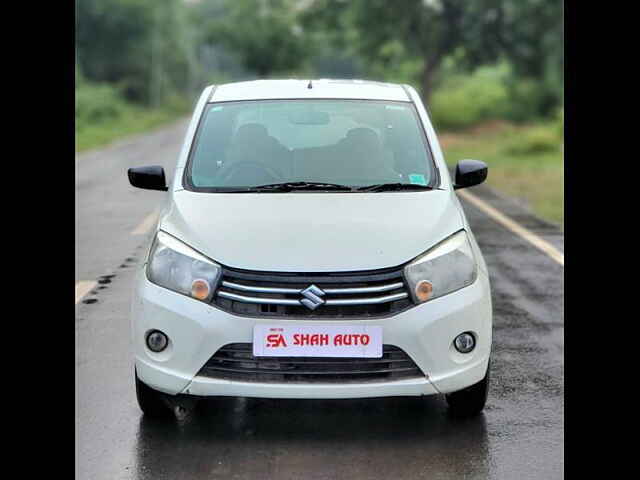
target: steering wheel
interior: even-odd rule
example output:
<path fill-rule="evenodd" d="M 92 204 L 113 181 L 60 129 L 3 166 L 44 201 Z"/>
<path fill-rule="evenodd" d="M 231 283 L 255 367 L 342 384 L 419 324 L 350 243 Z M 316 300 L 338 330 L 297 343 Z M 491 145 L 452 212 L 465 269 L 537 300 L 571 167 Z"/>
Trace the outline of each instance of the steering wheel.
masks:
<path fill-rule="evenodd" d="M 238 168 L 245 167 L 256 167 L 260 169 L 275 180 L 282 180 L 283 178 L 282 174 L 275 169 L 267 166 L 261 163 L 253 161 L 236 161 L 222 167 L 217 176 L 224 182 L 226 182 Z"/>

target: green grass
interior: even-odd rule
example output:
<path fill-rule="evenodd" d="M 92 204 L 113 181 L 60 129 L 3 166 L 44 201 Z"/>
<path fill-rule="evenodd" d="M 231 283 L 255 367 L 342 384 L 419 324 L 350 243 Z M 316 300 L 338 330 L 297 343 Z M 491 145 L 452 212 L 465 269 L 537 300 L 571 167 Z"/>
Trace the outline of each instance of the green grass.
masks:
<path fill-rule="evenodd" d="M 178 108 L 174 107 L 154 110 L 149 110 L 132 107 L 128 107 L 121 112 L 119 116 L 107 119 L 98 123 L 92 123 L 76 124 L 76 152 L 82 151 L 106 145 L 117 139 L 138 133 L 144 132 L 177 119 L 187 113 L 188 108 Z"/>
<path fill-rule="evenodd" d="M 503 122 L 489 122 L 463 132 L 448 133 L 444 132 L 439 135 L 447 163 L 454 166 L 459 159 L 470 158 L 485 161 L 489 167 L 487 183 L 496 190 L 515 198 L 540 217 L 563 226 L 564 217 L 563 198 L 563 147 L 562 134 L 557 122 L 521 126 L 517 126 Z"/>

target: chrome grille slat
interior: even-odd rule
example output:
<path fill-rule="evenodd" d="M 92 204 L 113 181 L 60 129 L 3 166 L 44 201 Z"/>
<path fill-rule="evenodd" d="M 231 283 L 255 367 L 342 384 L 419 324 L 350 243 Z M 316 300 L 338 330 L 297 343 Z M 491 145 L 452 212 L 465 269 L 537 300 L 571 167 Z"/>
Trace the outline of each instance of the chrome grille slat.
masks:
<path fill-rule="evenodd" d="M 348 288 L 328 288 L 322 289 L 328 294 L 346 294 L 369 293 L 376 293 L 394 290 L 396 289 L 403 288 L 404 283 L 400 282 L 395 283 L 372 287 Z"/>
<path fill-rule="evenodd" d="M 270 293 L 277 294 L 298 294 L 304 289 L 300 288 L 266 287 L 252 286 L 228 281 L 224 281 L 220 284 L 226 288 L 248 292 Z M 397 282 L 395 283 L 371 287 L 337 288 L 325 288 L 323 289 L 326 294 L 342 294 L 346 295 L 350 294 L 367 293 L 378 293 L 398 289 L 403 287 L 403 282 Z"/>
<path fill-rule="evenodd" d="M 231 289 L 250 292 L 272 293 L 276 294 L 280 293 L 299 294 L 303 289 L 291 288 L 263 287 L 250 286 L 227 281 L 223 281 L 222 286 Z"/>
<path fill-rule="evenodd" d="M 283 305 L 302 305 L 299 300 L 280 298 L 258 297 L 251 297 L 232 293 L 227 291 L 219 290 L 217 294 L 222 297 L 243 302 L 260 304 Z M 384 303 L 409 297 L 406 292 L 396 294 L 378 297 L 343 299 L 328 299 L 325 301 L 326 305 L 364 305 Z"/>
<path fill-rule="evenodd" d="M 357 317 L 364 318 L 387 315 L 409 308 L 413 304 L 405 286 L 402 268 L 395 268 L 356 272 L 301 273 L 266 272 L 255 272 L 224 267 L 220 283 L 214 295 L 212 303 L 224 310 L 240 315 L 257 316 L 309 318 L 342 318 Z"/>
<path fill-rule="evenodd" d="M 218 296 L 247 303 L 263 304 L 272 305 L 301 305 L 299 300 L 281 298 L 259 297 L 252 297 L 236 294 L 230 292 L 219 290 L 217 293 Z"/>
<path fill-rule="evenodd" d="M 230 276 L 236 279 L 249 282 L 263 282 L 293 284 L 306 283 L 331 283 L 348 284 L 368 282 L 398 281 L 402 279 L 403 275 L 401 268 L 377 270 L 373 271 L 342 273 L 344 272 L 312 273 L 292 273 L 272 272 L 239 270 L 226 267 L 223 270 L 223 276 Z"/>
<path fill-rule="evenodd" d="M 342 299 L 330 299 L 326 300 L 326 305 L 364 305 L 385 303 L 406 298 L 409 296 L 406 292 L 380 297 L 364 298 Z"/>

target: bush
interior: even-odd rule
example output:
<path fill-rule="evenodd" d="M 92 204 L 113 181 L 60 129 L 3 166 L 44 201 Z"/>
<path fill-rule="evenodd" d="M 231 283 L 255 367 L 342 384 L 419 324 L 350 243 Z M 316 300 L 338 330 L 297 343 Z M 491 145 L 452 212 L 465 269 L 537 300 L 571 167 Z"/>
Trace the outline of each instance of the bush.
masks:
<path fill-rule="evenodd" d="M 538 79 L 520 77 L 514 74 L 509 64 L 503 62 L 493 66 L 487 66 L 476 69 L 472 74 L 464 75 L 460 67 L 456 66 L 454 61 L 450 59 L 445 65 L 439 81 L 440 87 L 435 90 L 429 103 L 435 125 L 440 128 L 456 130 L 472 126 L 485 121 L 500 119 L 518 123 L 544 120 L 553 117 L 562 123 L 562 108 L 557 114 L 557 101 L 546 85 Z"/>
<path fill-rule="evenodd" d="M 76 79 L 76 107 L 75 111 L 76 151 L 80 151 L 90 148 L 101 146 L 123 136 L 142 132 L 160 125 L 187 113 L 192 105 L 188 99 L 175 93 L 166 95 L 163 103 L 160 107 L 153 109 L 143 108 L 127 102 L 123 98 L 119 90 L 107 84 L 96 84 L 88 82 L 77 72 Z"/>
<path fill-rule="evenodd" d="M 510 100 L 506 118 L 513 121 L 518 122 L 540 119 L 542 114 L 546 95 L 545 91 L 541 83 L 532 79 L 520 79 L 510 78 L 507 82 L 507 89 Z"/>
<path fill-rule="evenodd" d="M 169 95 L 168 95 L 160 109 L 165 112 L 172 114 L 181 115 L 186 113 L 192 110 L 192 105 L 193 101 L 198 101 L 197 95 L 191 102 L 184 96 L 174 93 Z"/>
<path fill-rule="evenodd" d="M 484 67 L 477 70 L 473 74 L 468 76 L 456 75 L 444 81 L 444 85 L 433 93 L 430 103 L 430 108 L 436 127 L 446 129 L 459 129 L 477 124 L 481 121 L 506 117 L 510 108 L 510 101 L 507 89 L 502 79 L 509 73 L 503 65 L 495 67 Z"/>
<path fill-rule="evenodd" d="M 505 152 L 514 155 L 520 155 L 535 154 L 551 152 L 558 150 L 561 142 L 555 125 L 549 126 L 542 126 L 525 130 L 514 134 L 514 138 L 509 142 L 505 148 Z"/>
<path fill-rule="evenodd" d="M 556 111 L 555 120 L 556 130 L 559 136 L 562 138 L 564 137 L 564 111 L 563 107 L 561 107 Z"/>
<path fill-rule="evenodd" d="M 76 86 L 76 99 L 75 108 L 76 128 L 80 129 L 87 125 L 92 125 L 115 119 L 121 116 L 129 108 L 121 97 L 116 89 L 106 84 L 93 84 L 84 82 L 80 82 Z"/>

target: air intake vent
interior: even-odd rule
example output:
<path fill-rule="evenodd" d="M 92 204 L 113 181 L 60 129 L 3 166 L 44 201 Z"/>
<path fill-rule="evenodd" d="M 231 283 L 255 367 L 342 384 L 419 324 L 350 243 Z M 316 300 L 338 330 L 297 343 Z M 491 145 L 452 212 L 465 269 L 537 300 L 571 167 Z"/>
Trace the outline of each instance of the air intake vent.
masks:
<path fill-rule="evenodd" d="M 199 372 L 199 376 L 248 382 L 306 383 L 351 382 L 379 382 L 399 379 L 424 377 L 423 373 L 408 355 L 400 348 L 390 345 L 383 345 L 383 358 L 269 357 L 253 357 L 251 343 L 236 343 L 226 345 L 217 351 Z"/>

